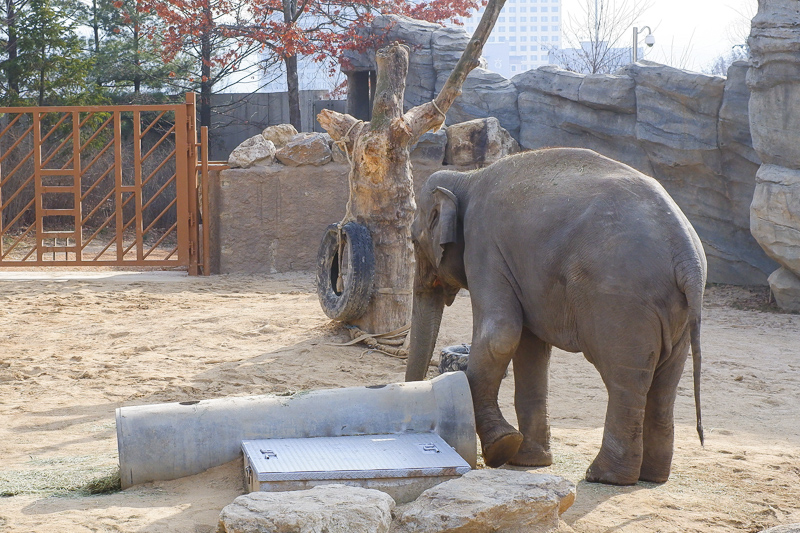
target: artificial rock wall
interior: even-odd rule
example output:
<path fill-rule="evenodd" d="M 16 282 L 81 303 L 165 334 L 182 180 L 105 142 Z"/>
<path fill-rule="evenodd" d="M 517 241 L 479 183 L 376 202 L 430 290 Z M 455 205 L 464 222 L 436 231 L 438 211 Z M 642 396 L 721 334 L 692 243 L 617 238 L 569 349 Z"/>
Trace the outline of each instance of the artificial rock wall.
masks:
<path fill-rule="evenodd" d="M 751 92 L 750 101 L 750 126 L 755 150 L 762 162 L 757 174 L 755 192 L 751 208 L 751 232 L 768 254 L 781 267 L 769 276 L 769 282 L 778 304 L 785 309 L 800 311 L 800 34 L 800 3 L 796 0 L 760 0 L 758 12 L 752 23 L 749 41 L 752 64 L 747 75 L 747 83 Z"/>
<path fill-rule="evenodd" d="M 548 66 L 519 74 L 510 80 L 482 68 L 475 69 L 466 80 L 462 94 L 447 113 L 447 125 L 492 115 L 527 149 L 556 146 L 586 147 L 628 164 L 659 180 L 688 216 L 703 241 L 709 264 L 709 281 L 745 285 L 766 284 L 768 275 L 778 267 L 750 234 L 750 211 L 760 160 L 751 140 L 748 107 L 750 93 L 746 81 L 748 63 L 740 62 L 730 67 L 727 78 L 690 72 L 648 62 L 638 62 L 612 75 L 582 75 Z M 377 17 L 373 27 L 378 32 L 386 32 L 386 40 L 404 42 L 412 48 L 405 100 L 407 108 L 432 100 L 441 87 L 470 39 L 461 28 L 448 28 L 400 17 Z M 374 51 L 348 56 L 344 62 L 346 73 L 375 69 Z M 794 5 L 794 0 L 775 0 Z"/>

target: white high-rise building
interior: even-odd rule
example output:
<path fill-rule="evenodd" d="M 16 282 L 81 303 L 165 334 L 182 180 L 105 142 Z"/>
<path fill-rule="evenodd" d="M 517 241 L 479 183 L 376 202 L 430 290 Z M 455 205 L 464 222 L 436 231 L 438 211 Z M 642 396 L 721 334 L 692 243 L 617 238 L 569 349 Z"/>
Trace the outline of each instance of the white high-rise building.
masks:
<path fill-rule="evenodd" d="M 560 48 L 562 23 L 561 0 L 507 0 L 482 53 L 488 61 L 488 68 L 508 78 L 525 71 L 543 65 L 549 64 L 549 51 Z M 465 29 L 469 34 L 473 33 L 483 13 L 483 7 L 476 14 L 463 20 Z"/>

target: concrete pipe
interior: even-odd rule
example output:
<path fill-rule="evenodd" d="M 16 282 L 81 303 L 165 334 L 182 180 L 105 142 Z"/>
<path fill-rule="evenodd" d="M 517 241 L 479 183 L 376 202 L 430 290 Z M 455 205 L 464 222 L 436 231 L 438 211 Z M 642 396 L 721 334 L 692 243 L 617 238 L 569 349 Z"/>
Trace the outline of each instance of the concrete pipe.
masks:
<path fill-rule="evenodd" d="M 465 373 L 457 372 L 442 375 L 429 381 L 401 383 L 388 385 L 300 392 L 291 396 L 259 396 L 125 407 L 116 409 L 116 419 L 122 488 L 150 481 L 175 479 L 200 473 L 212 467 L 224 464 L 240 456 L 242 439 L 293 438 L 435 431 L 474 468 L 476 464 L 476 440 L 473 405 Z"/>

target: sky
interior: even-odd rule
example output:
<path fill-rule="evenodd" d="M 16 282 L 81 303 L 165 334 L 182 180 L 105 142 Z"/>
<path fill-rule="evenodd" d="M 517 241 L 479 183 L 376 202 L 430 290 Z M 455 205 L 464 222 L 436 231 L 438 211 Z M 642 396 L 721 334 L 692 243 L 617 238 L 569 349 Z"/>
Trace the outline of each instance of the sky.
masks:
<path fill-rule="evenodd" d="M 728 53 L 734 45 L 749 33 L 749 20 L 757 12 L 757 0 L 650 0 L 652 5 L 637 22 L 640 27 L 647 25 L 652 29 L 656 42 L 652 49 L 645 49 L 645 59 L 651 60 L 697 71 L 701 71 L 717 57 Z M 588 0 L 562 0 L 562 9 L 565 19 Z M 631 46 L 632 30 L 624 42 L 624 46 Z M 642 47 L 644 35 L 639 42 Z M 640 2 L 644 0 L 627 0 Z"/>

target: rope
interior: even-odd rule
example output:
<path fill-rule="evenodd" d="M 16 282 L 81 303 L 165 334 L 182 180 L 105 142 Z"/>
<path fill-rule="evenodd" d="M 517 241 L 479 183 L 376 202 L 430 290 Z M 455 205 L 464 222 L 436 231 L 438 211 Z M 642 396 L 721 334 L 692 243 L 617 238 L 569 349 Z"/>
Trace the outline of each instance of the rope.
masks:
<path fill-rule="evenodd" d="M 353 162 L 351 156 L 347 147 L 347 142 L 350 140 L 349 137 L 350 134 L 357 124 L 363 123 L 363 121 L 359 120 L 352 124 L 345 134 L 342 139 L 333 143 L 338 146 L 345 152 L 346 158 L 352 171 L 353 168 Z"/>
<path fill-rule="evenodd" d="M 343 249 L 342 240 L 342 229 L 345 224 L 354 218 L 351 211 L 350 199 L 347 201 L 346 208 L 346 212 L 344 217 L 341 222 L 338 223 L 338 228 L 339 232 L 338 237 L 340 266 L 339 271 L 340 273 L 337 282 L 337 291 L 341 292 L 343 289 L 339 286 L 342 280 L 341 276 L 342 256 Z M 350 134 L 355 127 L 364 121 L 358 120 L 352 124 L 341 140 L 333 142 L 345 153 L 351 174 L 354 172 L 354 164 L 347 146 Z"/>
<path fill-rule="evenodd" d="M 407 359 L 408 355 L 407 343 L 410 324 L 396 330 L 385 333 L 375 334 L 367 333 L 355 326 L 348 326 L 349 332 L 352 340 L 346 343 L 328 343 L 328 345 L 335 346 L 352 346 L 356 344 L 362 343 L 367 345 L 369 349 L 362 352 L 361 357 L 371 351 L 376 351 L 384 354 L 388 356 L 400 359 Z"/>
<path fill-rule="evenodd" d="M 437 132 L 444 124 L 446 120 L 446 113 L 441 110 L 435 101 L 436 100 L 432 100 L 431 102 L 436 110 L 441 114 L 443 118 L 442 122 L 436 129 Z"/>

